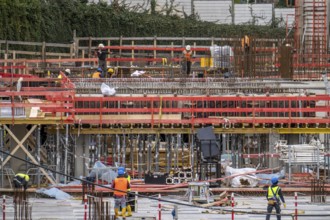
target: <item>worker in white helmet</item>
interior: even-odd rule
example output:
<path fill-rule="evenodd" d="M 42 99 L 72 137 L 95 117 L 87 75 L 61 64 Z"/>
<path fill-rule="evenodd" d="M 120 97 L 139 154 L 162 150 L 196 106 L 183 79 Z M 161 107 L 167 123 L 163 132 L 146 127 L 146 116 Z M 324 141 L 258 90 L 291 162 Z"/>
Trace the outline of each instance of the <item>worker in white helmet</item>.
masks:
<path fill-rule="evenodd" d="M 68 76 L 71 74 L 71 70 L 69 69 L 65 69 L 64 72 L 65 75 Z M 62 76 L 60 73 L 58 76 L 58 79 L 61 79 L 62 77 Z"/>
<path fill-rule="evenodd" d="M 192 46 L 188 45 L 185 48 L 184 52 L 183 50 L 183 68 L 185 71 L 188 77 L 189 73 L 190 75 L 191 69 L 191 62 L 192 54 L 191 47 Z"/>
<path fill-rule="evenodd" d="M 98 67 L 101 68 L 102 68 L 102 72 L 105 73 L 106 73 L 107 69 L 106 58 L 107 58 L 107 54 L 109 54 L 109 53 L 105 48 L 105 47 L 101 42 L 98 46 L 97 54 L 98 60 Z"/>

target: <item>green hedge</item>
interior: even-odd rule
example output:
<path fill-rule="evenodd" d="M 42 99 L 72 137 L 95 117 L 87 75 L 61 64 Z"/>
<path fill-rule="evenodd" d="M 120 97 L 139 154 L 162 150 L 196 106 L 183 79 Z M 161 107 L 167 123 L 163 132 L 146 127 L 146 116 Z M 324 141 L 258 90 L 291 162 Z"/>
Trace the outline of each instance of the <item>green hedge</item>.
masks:
<path fill-rule="evenodd" d="M 129 37 L 157 36 L 188 37 L 240 37 L 244 35 L 266 38 L 283 38 L 285 35 L 285 28 L 277 28 L 275 23 L 268 26 L 242 25 L 215 24 L 210 22 L 203 22 L 197 19 L 198 16 L 188 16 L 184 20 L 175 16 L 165 16 L 161 15 L 156 12 L 150 13 L 150 9 L 140 13 L 136 13 L 128 6 L 119 6 L 115 4 L 110 6 L 103 3 L 93 4 L 86 4 L 86 0 L 11 0 L 0 0 L 0 39 L 5 40 L 40 41 L 65 43 L 72 42 L 73 30 L 77 30 L 77 36 L 82 37 L 116 37 L 120 36 Z"/>

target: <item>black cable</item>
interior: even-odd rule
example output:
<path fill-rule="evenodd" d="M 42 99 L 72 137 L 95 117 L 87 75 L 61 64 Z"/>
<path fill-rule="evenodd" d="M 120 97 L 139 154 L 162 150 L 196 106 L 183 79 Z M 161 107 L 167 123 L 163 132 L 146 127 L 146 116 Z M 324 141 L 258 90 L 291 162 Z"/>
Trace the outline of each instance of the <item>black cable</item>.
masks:
<path fill-rule="evenodd" d="M 35 164 L 27 160 L 13 155 L 2 150 L 0 150 L 0 152 L 19 160 L 30 164 L 31 165 L 44 169 L 63 176 L 68 177 L 72 179 L 78 180 L 87 184 L 97 186 L 115 191 L 122 192 L 133 195 L 135 195 L 136 194 L 132 192 L 128 192 L 116 189 L 103 185 L 92 182 L 86 180 L 71 176 L 61 172 L 54 170 L 48 168 L 38 164 Z M 221 211 L 222 211 L 230 213 L 233 211 L 230 209 L 216 209 L 213 207 L 203 207 L 190 204 L 172 201 L 167 200 L 144 195 L 138 193 L 138 197 L 147 198 L 147 199 L 159 201 L 177 205 L 186 206 L 196 208 L 200 208 L 208 210 Z M 261 215 L 265 215 L 269 213 L 254 212 L 252 210 L 251 212 L 245 211 L 239 211 L 235 210 L 235 213 L 246 214 Z M 300 215 L 298 214 L 297 216 L 313 217 L 314 216 L 323 217 L 330 216 L 330 214 L 318 215 Z M 294 214 L 279 214 L 282 216 L 294 216 Z M 270 213 L 272 214 L 270 215 L 278 215 L 276 214 Z"/>

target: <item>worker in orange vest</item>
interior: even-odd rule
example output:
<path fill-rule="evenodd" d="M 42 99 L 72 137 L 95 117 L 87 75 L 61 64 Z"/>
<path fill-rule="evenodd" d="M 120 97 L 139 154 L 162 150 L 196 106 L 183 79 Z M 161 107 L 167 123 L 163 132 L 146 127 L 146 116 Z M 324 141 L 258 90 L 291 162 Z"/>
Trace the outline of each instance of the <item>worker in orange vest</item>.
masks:
<path fill-rule="evenodd" d="M 92 74 L 92 78 L 101 78 L 102 72 L 102 68 L 98 67 L 100 68 L 97 68 L 97 71 Z"/>
<path fill-rule="evenodd" d="M 115 218 L 116 220 L 119 215 L 119 208 L 121 205 L 122 209 L 122 217 L 125 218 L 126 216 L 126 202 L 127 192 L 129 188 L 130 190 L 130 184 L 128 180 L 125 176 L 125 172 L 123 167 L 119 167 L 118 170 L 118 175 L 116 179 L 112 182 L 112 187 L 114 190 L 114 195 L 115 203 L 114 207 L 115 213 Z"/>
<path fill-rule="evenodd" d="M 191 46 L 189 45 L 188 44 L 183 52 L 183 66 L 184 68 L 182 69 L 186 70 L 186 74 L 189 75 L 191 71 L 191 61 L 192 55 Z"/>

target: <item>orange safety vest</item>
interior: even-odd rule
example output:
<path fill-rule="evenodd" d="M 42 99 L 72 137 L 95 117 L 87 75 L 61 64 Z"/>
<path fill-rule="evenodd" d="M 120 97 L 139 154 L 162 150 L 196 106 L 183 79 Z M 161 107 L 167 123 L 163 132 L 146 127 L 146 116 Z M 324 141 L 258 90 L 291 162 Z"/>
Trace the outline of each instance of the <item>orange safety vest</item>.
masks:
<path fill-rule="evenodd" d="M 129 186 L 129 182 L 128 182 L 127 178 L 123 177 L 119 177 L 114 180 L 114 189 L 119 190 L 121 191 L 115 191 L 114 190 L 114 195 L 119 196 L 123 196 L 127 195 L 127 191 Z M 126 191 L 124 192 L 120 192 L 122 191 Z"/>
<path fill-rule="evenodd" d="M 186 61 L 191 61 L 191 56 L 192 52 L 190 51 L 188 51 L 184 50 L 184 56 Z"/>
<path fill-rule="evenodd" d="M 92 78 L 100 78 L 100 74 L 102 73 L 99 72 L 94 72 L 92 76 Z"/>

